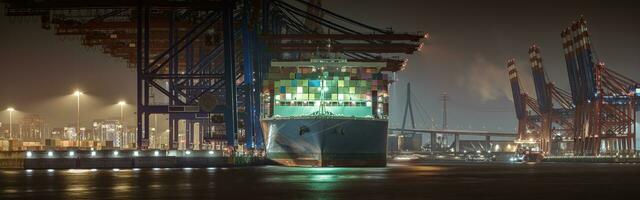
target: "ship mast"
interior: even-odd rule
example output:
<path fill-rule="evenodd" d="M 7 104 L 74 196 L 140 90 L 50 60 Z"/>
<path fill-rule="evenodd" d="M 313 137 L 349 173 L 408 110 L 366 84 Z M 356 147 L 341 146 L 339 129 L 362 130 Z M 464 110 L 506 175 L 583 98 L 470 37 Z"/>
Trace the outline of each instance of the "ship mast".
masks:
<path fill-rule="evenodd" d="M 319 115 L 324 115 L 326 111 L 325 104 L 325 96 L 326 90 L 324 74 L 324 67 L 321 67 L 320 74 L 320 88 L 321 92 L 320 101 Z"/>

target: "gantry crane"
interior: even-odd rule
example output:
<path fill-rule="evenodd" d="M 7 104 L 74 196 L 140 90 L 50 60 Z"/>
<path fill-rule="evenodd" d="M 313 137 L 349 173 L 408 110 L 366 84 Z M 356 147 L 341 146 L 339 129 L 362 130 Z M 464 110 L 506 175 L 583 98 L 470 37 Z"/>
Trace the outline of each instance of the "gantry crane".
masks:
<path fill-rule="evenodd" d="M 570 86 L 570 94 L 548 82 L 543 67 L 539 47 L 534 44 L 529 50 L 529 54 L 538 101 L 537 106 L 529 106 L 533 99 L 524 93 L 520 92 L 519 83 L 513 62 L 509 63 L 510 77 L 518 121 L 519 142 L 528 137 L 537 143 L 543 152 L 553 155 L 561 155 L 570 154 L 584 156 L 591 156 L 635 153 L 636 121 L 636 113 L 640 107 L 636 99 L 640 96 L 640 83 L 629 78 L 608 68 L 595 57 L 585 19 L 581 17 L 561 33 Z M 528 109 L 536 113 L 533 118 L 541 119 L 536 123 L 530 122 L 532 116 L 525 114 Z"/>
<path fill-rule="evenodd" d="M 628 78 L 608 68 L 594 56 L 586 21 L 582 16 L 569 27 L 562 31 L 563 44 L 573 99 L 576 109 L 574 121 L 576 125 L 573 135 L 575 143 L 574 148 L 577 155 L 586 155 L 590 156 L 618 154 L 635 154 L 636 114 L 638 107 L 636 99 L 640 93 L 638 82 Z"/>
<path fill-rule="evenodd" d="M 249 149 L 262 148 L 263 143 L 261 129 L 259 125 L 262 81 L 270 69 L 270 63 L 274 60 L 307 60 L 316 51 L 327 51 L 358 62 L 387 62 L 386 71 L 399 71 L 406 65 L 406 59 L 384 55 L 413 53 L 423 47 L 421 42 L 428 34 L 399 34 L 389 30 L 382 30 L 343 16 L 321 7 L 319 0 L 308 1 L 298 0 L 289 1 L 275 0 L 186 0 L 182 1 L 162 0 L 147 1 L 143 0 L 121 1 L 97 0 L 88 1 L 76 0 L 2 0 L 6 5 L 6 14 L 10 16 L 40 16 L 44 29 L 53 29 L 56 35 L 79 37 L 83 45 L 92 48 L 101 48 L 104 53 L 126 60 L 129 66 L 136 69 L 137 79 L 137 148 L 147 148 L 149 135 L 149 114 L 168 114 L 170 126 L 170 150 L 178 147 L 178 125 L 180 120 L 186 120 L 186 149 L 193 148 L 195 122 L 200 124 L 201 133 L 214 140 L 224 140 L 224 145 L 234 149 L 239 142 Z M 209 125 L 213 122 L 222 123 L 225 131 L 222 135 L 213 134 Z M 154 94 L 160 94 L 170 100 L 159 104 L 152 104 L 148 99 Z"/>
<path fill-rule="evenodd" d="M 515 62 L 515 59 L 510 59 L 507 63 L 507 68 L 512 90 L 513 100 L 518 121 L 517 131 L 518 135 L 516 141 L 519 151 L 528 151 L 543 152 L 546 138 L 543 138 L 543 123 L 542 114 L 543 112 L 540 108 L 535 98 L 532 97 L 522 90 L 519 76 Z"/>
<path fill-rule="evenodd" d="M 534 43 L 529 49 L 529 57 L 531 65 L 533 79 L 539 107 L 541 112 L 541 130 L 540 146 L 545 154 L 556 155 L 571 153 L 567 151 L 572 142 L 568 137 L 573 130 L 573 119 L 574 105 L 570 102 L 571 98 L 567 92 L 556 86 L 553 82 L 549 82 L 543 64 L 539 46 Z"/>

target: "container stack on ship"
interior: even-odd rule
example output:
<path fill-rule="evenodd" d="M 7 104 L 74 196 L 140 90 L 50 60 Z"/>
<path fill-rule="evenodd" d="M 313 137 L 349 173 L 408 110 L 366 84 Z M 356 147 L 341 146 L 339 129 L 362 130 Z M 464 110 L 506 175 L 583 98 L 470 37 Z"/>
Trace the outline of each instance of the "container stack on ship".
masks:
<path fill-rule="evenodd" d="M 291 32 L 303 27 L 306 31 L 281 35 L 263 35 L 269 50 L 274 53 L 266 74 L 262 77 L 261 106 L 261 125 L 267 157 L 280 164 L 288 166 L 386 166 L 386 145 L 388 126 L 389 100 L 389 85 L 393 82 L 389 75 L 404 68 L 408 60 L 397 57 L 389 57 L 384 54 L 411 54 L 419 50 L 422 46 L 421 40 L 426 38 L 427 34 L 397 34 L 392 31 L 375 28 L 333 13 L 321 7 L 319 0 L 296 1 L 307 7 L 306 14 L 291 12 L 292 16 L 297 14 L 306 21 Z M 282 1 L 278 1 L 278 5 L 285 6 L 287 10 L 294 9 Z M 337 25 L 335 19 L 342 22 Z"/>

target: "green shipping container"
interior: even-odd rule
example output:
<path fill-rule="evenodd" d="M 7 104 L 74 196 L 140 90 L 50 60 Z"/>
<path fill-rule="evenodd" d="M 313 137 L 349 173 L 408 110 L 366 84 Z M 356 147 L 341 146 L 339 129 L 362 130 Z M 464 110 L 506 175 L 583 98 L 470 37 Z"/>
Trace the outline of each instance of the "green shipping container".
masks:
<path fill-rule="evenodd" d="M 337 93 L 342 94 L 343 94 L 347 93 L 344 87 L 339 87 Z"/>

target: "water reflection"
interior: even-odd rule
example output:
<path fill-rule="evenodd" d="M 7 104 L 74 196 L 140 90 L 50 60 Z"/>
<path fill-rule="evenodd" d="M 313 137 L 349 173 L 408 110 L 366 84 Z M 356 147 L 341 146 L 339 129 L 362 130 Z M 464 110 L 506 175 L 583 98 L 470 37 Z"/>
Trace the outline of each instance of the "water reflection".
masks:
<path fill-rule="evenodd" d="M 632 186 L 627 183 L 640 178 L 640 168 L 634 165 L 539 164 L 535 165 L 491 164 L 393 164 L 385 168 L 293 168 L 272 166 L 262 167 L 220 168 L 181 168 L 177 169 L 161 168 L 146 169 L 34 170 L 0 170 L 0 199 L 96 199 L 189 199 L 193 198 L 206 199 L 225 197 L 234 197 L 238 199 L 257 198 L 292 199 L 425 199 L 422 197 L 448 197 L 453 193 L 462 197 L 475 197 L 481 194 L 490 196 L 501 195 L 522 196 L 517 192 L 524 187 L 539 188 L 533 192 L 544 194 L 572 193 L 548 183 L 567 185 L 578 183 L 586 184 L 578 190 L 597 191 L 603 185 L 624 189 Z"/>

